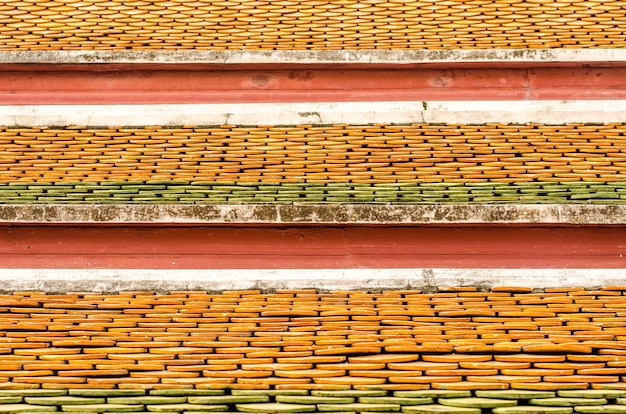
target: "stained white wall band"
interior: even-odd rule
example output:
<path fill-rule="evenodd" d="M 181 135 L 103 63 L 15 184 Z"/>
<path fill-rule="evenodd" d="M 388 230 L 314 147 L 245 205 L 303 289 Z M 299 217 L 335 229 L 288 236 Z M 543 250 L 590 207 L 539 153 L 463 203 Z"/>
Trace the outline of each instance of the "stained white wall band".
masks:
<path fill-rule="evenodd" d="M 314 124 L 370 124 L 374 123 L 397 124 L 423 123 L 472 124 L 498 123 L 505 124 L 519 124 L 532 123 L 547 124 L 586 123 L 617 123 L 626 122 L 626 100 L 577 100 L 567 101 L 545 100 L 527 101 L 426 101 L 270 103 L 212 104 L 161 104 L 139 105 L 12 105 L 0 106 L 0 125 L 25 127 L 82 125 L 91 126 L 145 126 L 149 125 L 170 126 L 193 125 L 291 125 Z"/>
<path fill-rule="evenodd" d="M 0 269 L 0 283 L 4 292 L 29 290 L 33 291 L 62 292 L 75 291 L 108 292 L 135 290 L 161 291 L 184 290 L 207 290 L 211 291 L 253 289 L 267 290 L 281 288 L 299 289 L 312 288 L 328 290 L 420 289 L 453 286 L 474 286 L 484 288 L 499 286 L 519 286 L 533 288 L 581 287 L 590 288 L 625 285 L 626 269 L 480 269 L 404 268 L 400 269 L 194 269 L 177 270 L 119 269 Z"/>
<path fill-rule="evenodd" d="M 341 204 L 298 205 L 294 204 L 219 204 L 197 205 L 171 204 L 134 204 L 116 205 L 94 204 L 0 204 L 0 224 L 120 224 L 195 224 L 199 225 L 216 224 L 222 225 L 237 224 L 253 225 L 258 224 L 285 225 L 310 224 L 403 225 L 515 224 L 558 225 L 626 225 L 626 205 L 616 204 L 603 205 L 597 204 L 436 204 Z"/>
<path fill-rule="evenodd" d="M 203 50 L 170 51 L 166 50 L 157 50 L 143 51 L 139 50 L 117 51 L 94 50 L 56 51 L 3 51 L 0 55 L 0 64 L 95 64 L 99 63 L 112 64 L 213 64 L 226 65 L 249 64 L 297 64 L 301 65 L 314 64 L 386 64 L 400 65 L 423 64 L 455 65 L 471 63 L 484 63 L 507 64 L 516 63 L 545 65 L 552 63 L 626 63 L 626 50 L 615 48 L 584 49 L 556 49 L 442 50 L 409 49 L 385 50 L 224 50 L 217 51 Z"/>

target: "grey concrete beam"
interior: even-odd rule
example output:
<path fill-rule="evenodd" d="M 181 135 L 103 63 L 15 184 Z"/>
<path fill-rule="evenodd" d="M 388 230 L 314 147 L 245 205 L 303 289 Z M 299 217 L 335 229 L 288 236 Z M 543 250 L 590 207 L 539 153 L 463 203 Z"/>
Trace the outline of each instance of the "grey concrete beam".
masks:
<path fill-rule="evenodd" d="M 586 205 L 582 204 L 552 205 L 501 205 L 485 204 L 425 205 L 350 204 L 286 205 L 252 204 L 242 205 L 83 205 L 78 204 L 68 205 L 30 204 L 26 205 L 0 205 L 0 225 L 33 224 L 194 224 L 208 225 L 219 224 L 261 224 L 284 225 L 309 224 L 338 225 L 348 224 L 367 225 L 428 225 L 483 224 L 611 225 L 626 225 L 626 205 Z"/>
<path fill-rule="evenodd" d="M 626 62 L 626 49 L 507 49 L 485 50 L 427 50 L 394 49 L 390 50 L 305 50 L 291 51 L 287 50 L 251 51 L 229 50 L 216 51 L 204 50 L 172 51 L 167 50 L 147 51 L 104 51 L 100 50 L 52 51 L 5 51 L 0 54 L 0 64 L 207 64 L 216 65 L 259 64 L 296 64 L 300 65 L 319 64 L 377 64 L 386 65 L 433 64 L 498 63 L 507 62 L 544 64 L 549 63 L 568 63 L 585 62 L 622 63 Z"/>

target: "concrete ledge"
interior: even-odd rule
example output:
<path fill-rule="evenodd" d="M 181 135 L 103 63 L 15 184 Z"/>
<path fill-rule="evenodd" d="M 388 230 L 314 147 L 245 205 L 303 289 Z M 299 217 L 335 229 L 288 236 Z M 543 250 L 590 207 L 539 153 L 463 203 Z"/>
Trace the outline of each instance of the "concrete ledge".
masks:
<path fill-rule="evenodd" d="M 338 204 L 322 205 L 258 205 L 40 205 L 0 205 L 0 224 L 8 225 L 25 224 L 79 224 L 83 223 L 120 224 L 267 224 L 278 225 L 305 224 L 408 225 L 484 224 L 597 225 L 626 225 L 626 205 L 497 205 L 483 204 L 433 205 Z"/>
<path fill-rule="evenodd" d="M 348 102 L 272 103 L 204 104 L 73 105 L 13 105 L 1 106 L 0 125 L 28 127 L 81 125 L 90 126 L 127 126 L 131 127 L 155 125 L 164 126 L 197 125 L 291 125 L 314 124 L 344 124 L 359 125 L 376 123 L 399 124 L 424 123 L 477 124 L 493 123 L 512 124 L 534 123 L 556 125 L 571 123 L 626 123 L 626 100 L 503 100 L 499 101 L 440 101 Z"/>
<path fill-rule="evenodd" d="M 168 51 L 164 50 L 154 51 L 7 51 L 0 53 L 0 64 L 94 64 L 98 63 L 115 64 L 203 64 L 218 65 L 267 64 L 271 65 L 354 64 L 405 65 L 428 64 L 509 63 L 535 64 L 596 62 L 605 64 L 626 62 L 626 49 L 513 49 L 479 50 L 418 50 L 396 49 L 394 50 L 373 50 L 267 51 L 238 51 L 234 50 L 216 51 Z"/>
<path fill-rule="evenodd" d="M 575 287 L 592 288 L 623 285 L 625 269 L 482 269 L 404 268 L 400 269 L 196 269 L 174 270 L 124 269 L 0 269 L 0 283 L 4 292 L 27 291 L 38 291 L 51 293 L 86 292 L 152 291 L 163 292 L 178 290 L 199 290 L 212 291 L 258 289 L 265 291 L 277 289 L 295 289 L 316 288 L 324 291 L 343 290 L 419 289 L 428 290 L 444 287 L 472 286 L 484 289 L 496 286 L 520 286 L 540 289 L 547 288 L 570 288 Z"/>

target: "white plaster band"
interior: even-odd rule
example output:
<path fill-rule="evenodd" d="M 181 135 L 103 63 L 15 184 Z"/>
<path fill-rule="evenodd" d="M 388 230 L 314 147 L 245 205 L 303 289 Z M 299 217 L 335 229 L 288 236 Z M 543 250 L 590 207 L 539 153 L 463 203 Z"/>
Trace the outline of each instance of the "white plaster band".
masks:
<path fill-rule="evenodd" d="M 91 126 L 145 126 L 150 125 L 169 126 L 192 125 L 291 125 L 314 124 L 352 124 L 359 125 L 376 123 L 395 124 L 425 123 L 472 124 L 498 123 L 507 124 L 539 123 L 544 124 L 587 123 L 617 123 L 626 122 L 626 100 L 576 100 L 568 101 L 546 100 L 519 101 L 427 101 L 361 102 L 266 103 L 216 104 L 161 104 L 139 105 L 12 105 L 0 106 L 0 125 L 25 127 L 82 125 Z"/>
<path fill-rule="evenodd" d="M 98 51 L 94 50 L 76 51 L 3 51 L 0 55 L 0 64 L 188 64 L 235 65 L 249 64 L 293 65 L 326 64 L 381 64 L 385 65 L 436 64 L 441 65 L 452 64 L 485 63 L 507 64 L 514 63 L 535 64 L 566 63 L 617 63 L 626 62 L 626 49 L 582 49 L 531 49 L 467 50 L 409 50 L 405 49 L 391 50 L 262 50 L 253 51 L 233 50 L 212 51 L 204 50 L 171 51 L 165 50 L 135 51 Z"/>
<path fill-rule="evenodd" d="M 214 291 L 252 289 L 268 290 L 281 288 L 296 289 L 313 288 L 325 290 L 423 289 L 454 286 L 474 286 L 484 288 L 499 286 L 516 286 L 534 288 L 582 287 L 587 288 L 624 285 L 625 269 L 513 269 L 405 268 L 400 269 L 206 269 L 165 270 L 121 269 L 0 269 L 0 281 L 4 292 L 25 291 L 66 292 L 70 291 L 109 292 L 136 290 L 146 291 L 205 290 Z"/>
<path fill-rule="evenodd" d="M 329 225 L 346 224 L 369 225 L 448 225 L 471 224 L 526 224 L 549 225 L 626 225 L 626 205 L 558 204 L 415 204 L 406 205 L 382 203 L 378 204 L 308 204 L 302 205 L 238 204 L 177 205 L 173 204 L 153 205 L 131 204 L 120 205 L 24 204 L 0 204 L 0 224 L 8 225 L 25 224 L 144 224 L 251 225 L 255 224 L 290 225 L 302 224 Z"/>

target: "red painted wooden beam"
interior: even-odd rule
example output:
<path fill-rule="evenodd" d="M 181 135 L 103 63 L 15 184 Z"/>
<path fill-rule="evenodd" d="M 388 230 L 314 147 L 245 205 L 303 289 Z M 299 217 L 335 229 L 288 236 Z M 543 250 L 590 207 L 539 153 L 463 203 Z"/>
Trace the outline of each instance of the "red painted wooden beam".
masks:
<path fill-rule="evenodd" d="M 0 226 L 0 267 L 7 268 L 198 269 L 264 269 L 418 268 L 423 267 L 447 268 L 626 268 L 626 233 L 622 227 L 614 226 L 587 227 L 569 226 L 554 227 L 510 226 L 353 226 L 318 227 L 314 226 L 285 227 L 224 226 L 83 226 Z"/>
<path fill-rule="evenodd" d="M 88 65 L 83 67 L 38 65 L 17 66 L 3 65 L 0 69 L 0 105 L 77 104 L 209 103 L 354 101 L 451 100 L 507 100 L 540 99 L 566 100 L 583 99 L 626 99 L 626 67 L 619 66 L 599 67 L 515 67 L 456 67 L 441 68 L 423 67 L 397 68 L 363 67 L 270 69 L 250 67 L 231 69 L 209 66 L 168 66 Z"/>

